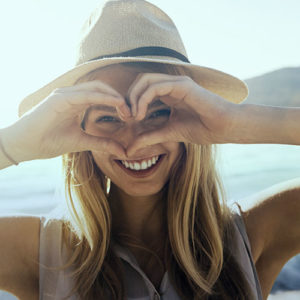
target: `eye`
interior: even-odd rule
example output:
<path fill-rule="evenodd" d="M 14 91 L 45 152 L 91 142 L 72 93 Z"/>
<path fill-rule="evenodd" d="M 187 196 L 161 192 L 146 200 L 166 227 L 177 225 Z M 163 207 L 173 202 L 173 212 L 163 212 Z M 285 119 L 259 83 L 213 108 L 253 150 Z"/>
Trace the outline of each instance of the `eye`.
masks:
<path fill-rule="evenodd" d="M 111 134 L 115 132 L 124 126 L 124 122 L 119 119 L 115 114 L 109 115 L 111 114 L 103 114 L 95 113 L 87 120 L 85 128 L 86 133 L 96 136 L 99 134 Z"/>
<path fill-rule="evenodd" d="M 119 119 L 112 116 L 102 116 L 98 118 L 97 118 L 95 122 L 98 123 L 109 123 L 116 122 L 120 122 L 120 120 Z"/>
<path fill-rule="evenodd" d="M 148 119 L 153 119 L 161 117 L 169 117 L 171 112 L 170 109 L 160 109 L 162 110 L 158 110 L 151 113 L 147 118 Z"/>

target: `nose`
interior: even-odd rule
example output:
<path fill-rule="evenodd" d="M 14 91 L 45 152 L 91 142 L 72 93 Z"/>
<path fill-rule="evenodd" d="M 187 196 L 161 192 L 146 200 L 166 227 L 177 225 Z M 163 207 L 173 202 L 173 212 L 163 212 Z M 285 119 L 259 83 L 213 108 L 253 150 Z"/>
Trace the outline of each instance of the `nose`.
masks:
<path fill-rule="evenodd" d="M 136 121 L 128 121 L 124 127 L 118 132 L 117 136 L 114 136 L 114 137 L 125 149 L 129 148 L 127 147 L 132 144 L 145 130 L 140 122 Z"/>

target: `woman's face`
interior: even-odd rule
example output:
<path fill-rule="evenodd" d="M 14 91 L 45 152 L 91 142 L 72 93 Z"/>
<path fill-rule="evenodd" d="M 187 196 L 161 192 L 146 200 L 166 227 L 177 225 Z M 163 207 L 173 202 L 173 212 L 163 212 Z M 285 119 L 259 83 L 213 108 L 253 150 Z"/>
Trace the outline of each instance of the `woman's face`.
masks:
<path fill-rule="evenodd" d="M 157 194 L 164 186 L 169 178 L 171 169 L 179 155 L 181 151 L 181 147 L 179 143 L 175 142 L 167 142 L 149 146 L 138 150 L 130 157 L 117 157 L 111 154 L 102 154 L 92 151 L 95 162 L 104 174 L 109 177 L 116 187 L 120 189 L 127 194 L 133 196 L 148 196 Z M 126 122 L 121 120 L 114 108 L 108 110 L 91 107 L 86 111 L 85 118 L 85 128 L 86 132 L 95 136 L 107 137 L 112 139 L 121 144 L 125 149 L 142 133 L 153 130 L 165 125 L 168 121 L 170 112 L 170 108 L 158 99 L 154 99 L 151 105 L 149 105 L 146 117 L 140 121 L 135 121 L 133 118 Z M 128 98 L 128 91 L 138 74 L 145 71 L 121 65 L 113 65 L 97 71 L 93 80 L 99 80 L 111 86 L 124 97 Z"/>

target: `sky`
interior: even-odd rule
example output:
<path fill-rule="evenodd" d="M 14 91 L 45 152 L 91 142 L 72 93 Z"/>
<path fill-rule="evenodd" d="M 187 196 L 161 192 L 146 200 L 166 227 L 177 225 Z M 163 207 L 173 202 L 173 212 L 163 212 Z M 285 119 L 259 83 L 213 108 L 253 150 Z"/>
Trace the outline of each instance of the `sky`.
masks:
<path fill-rule="evenodd" d="M 243 79 L 263 74 L 270 71 L 284 67 L 300 66 L 300 0 L 208 0 L 187 0 L 183 1 L 167 0 L 149 0 L 164 10 L 174 21 L 181 35 L 191 62 L 197 64 L 218 69 Z M 1 40 L 0 53 L 0 81 L 1 87 L 0 110 L 0 128 L 6 127 L 17 120 L 17 111 L 18 103 L 27 95 L 74 66 L 74 51 L 82 24 L 93 9 L 101 0 L 86 0 L 82 1 L 62 0 L 11 0 L 0 2 L 0 36 Z"/>

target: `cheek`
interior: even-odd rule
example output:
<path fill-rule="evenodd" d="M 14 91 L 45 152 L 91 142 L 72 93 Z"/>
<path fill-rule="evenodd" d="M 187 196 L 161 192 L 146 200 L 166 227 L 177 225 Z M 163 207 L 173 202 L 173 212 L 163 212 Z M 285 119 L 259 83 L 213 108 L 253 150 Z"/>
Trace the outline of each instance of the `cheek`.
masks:
<path fill-rule="evenodd" d="M 98 167 L 102 172 L 105 175 L 109 176 L 110 171 L 109 173 L 110 168 L 109 167 L 111 164 L 109 159 L 109 155 L 99 154 L 96 152 L 92 152 L 92 155 L 95 162 Z"/>
<path fill-rule="evenodd" d="M 181 161 L 183 154 L 185 150 L 184 145 L 183 143 L 172 143 L 170 150 L 170 170 L 169 172 L 172 172 L 173 168 Z"/>
<path fill-rule="evenodd" d="M 183 144 L 175 142 L 170 142 L 165 144 L 165 148 L 167 149 L 170 154 L 170 156 L 174 158 L 178 158 L 183 152 L 184 151 L 184 147 Z"/>

